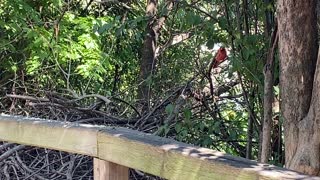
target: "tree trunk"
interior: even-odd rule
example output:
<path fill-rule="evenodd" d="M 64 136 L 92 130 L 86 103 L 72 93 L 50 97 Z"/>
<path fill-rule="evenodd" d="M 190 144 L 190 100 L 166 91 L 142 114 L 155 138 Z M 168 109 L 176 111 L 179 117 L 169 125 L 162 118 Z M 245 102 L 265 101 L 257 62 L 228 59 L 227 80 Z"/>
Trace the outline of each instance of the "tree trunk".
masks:
<path fill-rule="evenodd" d="M 264 102 L 263 106 L 264 110 L 263 124 L 262 135 L 261 159 L 262 164 L 263 163 L 267 163 L 269 159 L 271 152 L 270 153 L 271 147 L 271 130 L 273 126 L 272 123 L 273 114 L 272 107 L 273 102 L 274 98 L 273 90 L 274 76 L 274 61 L 275 57 L 274 56 L 276 48 L 276 46 L 278 42 L 278 35 L 277 28 L 275 28 L 273 34 L 271 38 L 271 44 L 267 57 L 267 61 L 265 65 L 264 72 Z"/>
<path fill-rule="evenodd" d="M 146 29 L 146 33 L 143 46 L 142 52 L 142 56 L 140 64 L 140 72 L 139 79 L 141 84 L 138 88 L 138 99 L 141 105 L 141 111 L 148 110 L 150 105 L 151 89 L 151 85 L 152 75 L 154 72 L 156 65 L 156 59 L 157 41 L 159 34 L 159 32 L 163 25 L 165 21 L 173 6 L 173 1 L 168 1 L 166 5 L 166 9 L 168 10 L 164 13 L 162 17 L 156 19 L 157 9 L 158 0 L 148 0 L 146 12 L 147 16 L 149 19 Z"/>
<path fill-rule="evenodd" d="M 263 109 L 263 113 L 262 132 L 260 136 L 259 153 L 259 161 L 263 163 L 267 163 L 269 159 L 272 152 L 270 152 L 271 146 L 271 138 L 273 111 L 272 112 L 273 107 L 274 93 L 273 95 L 274 75 L 275 47 L 277 44 L 277 31 L 276 27 L 273 22 L 273 11 L 266 9 L 265 12 L 265 36 L 268 41 L 270 38 L 270 44 L 267 56 L 265 60 L 264 72 L 264 88 Z M 269 6 L 274 3 L 270 0 L 264 0 L 265 6 Z M 272 29 L 274 30 L 272 35 Z"/>
<path fill-rule="evenodd" d="M 316 16 L 315 10 L 316 4 L 316 0 L 293 1 L 291 0 L 279 0 L 277 9 L 278 13 L 279 44 L 280 52 L 280 70 L 281 110 L 284 120 L 285 156 L 286 167 L 291 169 L 310 174 L 319 175 L 320 161 L 319 129 L 320 113 L 319 99 L 320 93 L 320 70 L 318 66 L 316 76 L 314 76 L 317 59 L 318 44 L 317 41 Z"/>
<path fill-rule="evenodd" d="M 149 81 L 146 79 L 150 78 L 150 76 L 154 68 L 155 62 L 156 45 L 157 37 L 157 32 L 155 32 L 153 28 L 153 24 L 155 20 L 155 18 L 154 18 L 156 14 L 158 1 L 156 0 L 149 0 L 147 6 L 146 13 L 149 19 L 146 29 L 146 33 L 143 46 L 142 52 L 142 56 L 140 64 L 140 72 L 139 79 L 141 83 L 141 84 L 138 89 L 138 99 L 141 104 L 143 110 L 144 110 L 149 107 L 149 102 L 151 90 Z"/>

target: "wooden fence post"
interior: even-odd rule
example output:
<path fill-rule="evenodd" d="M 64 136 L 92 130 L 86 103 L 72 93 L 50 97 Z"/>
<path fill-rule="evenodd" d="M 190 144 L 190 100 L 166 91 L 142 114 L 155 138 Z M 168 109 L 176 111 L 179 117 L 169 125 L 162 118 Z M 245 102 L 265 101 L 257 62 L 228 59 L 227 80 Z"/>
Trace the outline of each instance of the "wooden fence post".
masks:
<path fill-rule="evenodd" d="M 119 165 L 114 163 L 103 160 L 97 159 L 99 158 L 94 158 L 94 180 L 128 180 L 129 178 L 129 168 L 124 166 Z"/>

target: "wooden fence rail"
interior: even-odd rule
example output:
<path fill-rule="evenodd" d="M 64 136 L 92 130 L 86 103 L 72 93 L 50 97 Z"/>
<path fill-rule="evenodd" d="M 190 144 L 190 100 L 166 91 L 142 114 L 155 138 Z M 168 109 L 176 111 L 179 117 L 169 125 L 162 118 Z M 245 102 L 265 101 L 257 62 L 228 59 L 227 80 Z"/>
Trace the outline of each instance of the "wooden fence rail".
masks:
<path fill-rule="evenodd" d="M 95 179 L 100 179 L 121 180 L 128 179 L 128 168 L 137 169 L 158 176 L 168 179 L 179 180 L 196 180 L 201 179 L 205 180 L 260 179 L 320 179 L 319 177 L 313 177 L 305 175 L 289 170 L 265 164 L 260 164 L 254 161 L 228 155 L 223 153 L 178 142 L 173 140 L 122 128 L 94 126 L 72 123 L 66 123 L 50 120 L 46 120 L 14 116 L 0 115 L 0 140 L 22 144 L 87 155 L 94 157 L 94 173 Z"/>

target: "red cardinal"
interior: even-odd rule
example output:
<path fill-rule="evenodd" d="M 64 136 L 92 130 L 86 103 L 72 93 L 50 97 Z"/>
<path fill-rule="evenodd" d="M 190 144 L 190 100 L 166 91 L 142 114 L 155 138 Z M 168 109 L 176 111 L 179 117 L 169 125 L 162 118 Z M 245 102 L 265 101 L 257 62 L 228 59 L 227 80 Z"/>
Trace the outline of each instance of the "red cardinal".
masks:
<path fill-rule="evenodd" d="M 226 49 L 224 47 L 220 47 L 215 57 L 210 64 L 208 73 L 209 77 L 211 73 L 211 70 L 217 67 L 218 67 L 219 63 L 220 64 L 228 58 L 227 55 Z"/>
<path fill-rule="evenodd" d="M 223 61 L 227 59 L 227 53 L 225 48 L 224 47 L 220 47 L 214 59 L 213 58 L 212 67 L 213 68 L 219 67 L 217 66 L 223 62 Z"/>

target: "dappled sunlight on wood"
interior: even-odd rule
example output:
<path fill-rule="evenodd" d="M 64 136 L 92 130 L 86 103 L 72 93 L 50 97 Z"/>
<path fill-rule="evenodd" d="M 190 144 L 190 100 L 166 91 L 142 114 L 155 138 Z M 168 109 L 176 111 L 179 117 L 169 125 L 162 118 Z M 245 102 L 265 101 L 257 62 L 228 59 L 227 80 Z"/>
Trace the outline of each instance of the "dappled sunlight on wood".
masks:
<path fill-rule="evenodd" d="M 117 127 L 90 126 L 73 123 L 65 123 L 61 122 L 8 116 L 0 116 L 0 137 L 4 140 L 30 145 L 43 147 L 70 152 L 84 154 L 115 163 L 124 166 L 136 169 L 162 177 L 172 179 L 195 179 L 199 178 L 210 179 L 214 177 L 216 179 L 245 178 L 271 178 L 275 179 L 282 178 L 298 178 L 302 179 L 308 176 L 281 168 L 265 164 L 260 164 L 254 161 L 229 155 L 224 153 L 179 142 L 173 140 L 139 132 L 125 128 Z"/>

